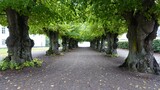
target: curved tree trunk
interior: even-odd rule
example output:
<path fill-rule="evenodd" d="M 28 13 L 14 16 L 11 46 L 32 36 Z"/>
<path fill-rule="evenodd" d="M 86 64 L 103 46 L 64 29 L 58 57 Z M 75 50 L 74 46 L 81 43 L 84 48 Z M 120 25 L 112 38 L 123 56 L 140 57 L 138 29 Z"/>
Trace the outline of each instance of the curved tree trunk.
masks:
<path fill-rule="evenodd" d="M 31 61 L 32 59 L 31 49 L 34 45 L 34 41 L 30 39 L 28 31 L 29 30 L 28 21 L 28 17 L 20 14 L 14 10 L 13 10 L 10 8 L 9 7 L 6 11 L 8 24 L 9 32 L 9 36 L 6 41 L 7 46 L 8 50 L 8 55 L 5 60 L 7 60 L 18 63 L 22 63 L 26 61 Z"/>
<path fill-rule="evenodd" d="M 118 40 L 117 36 L 118 38 L 118 34 L 111 33 L 107 33 L 107 47 L 106 54 L 112 55 L 116 55 L 117 54 L 117 50 L 118 44 L 117 45 Z"/>
<path fill-rule="evenodd" d="M 128 56 L 125 61 L 120 67 L 125 67 L 131 70 L 142 72 L 151 72 L 156 74 L 160 74 L 159 72 L 160 70 L 159 66 L 153 55 L 152 44 L 153 39 L 157 38 L 156 37 L 156 34 L 158 26 L 158 22 L 157 21 L 152 14 L 151 18 L 148 21 L 145 16 L 141 15 L 140 13 L 136 13 L 136 15 L 135 16 L 133 12 L 131 12 L 127 14 L 126 19 L 129 23 L 127 37 L 128 37 L 129 45 L 129 52 Z"/>

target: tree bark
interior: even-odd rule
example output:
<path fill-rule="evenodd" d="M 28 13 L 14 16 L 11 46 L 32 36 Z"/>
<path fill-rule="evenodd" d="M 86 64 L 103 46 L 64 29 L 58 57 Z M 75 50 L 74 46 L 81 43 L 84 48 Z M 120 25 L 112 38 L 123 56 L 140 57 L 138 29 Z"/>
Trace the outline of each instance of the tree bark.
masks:
<path fill-rule="evenodd" d="M 117 50 L 118 44 L 117 45 L 118 40 L 117 36 L 118 38 L 118 34 L 116 33 L 107 33 L 107 47 L 106 54 L 111 55 L 116 55 L 117 54 Z"/>
<path fill-rule="evenodd" d="M 74 47 L 73 43 L 74 45 L 74 42 L 72 38 L 69 38 L 69 43 L 68 41 L 69 45 L 69 49 L 73 49 Z"/>
<path fill-rule="evenodd" d="M 68 43 L 67 45 L 68 41 L 68 38 L 66 36 L 62 36 L 62 51 L 65 51 L 63 52 L 68 51 Z"/>
<path fill-rule="evenodd" d="M 72 44 L 73 48 L 78 48 L 78 41 L 74 39 L 73 38 L 73 43 Z"/>
<path fill-rule="evenodd" d="M 34 45 L 34 41 L 30 39 L 28 31 L 29 30 L 28 21 L 28 16 L 25 16 L 20 14 L 16 11 L 10 8 L 6 9 L 7 18 L 9 31 L 9 36 L 6 41 L 6 43 L 8 50 L 8 55 L 5 60 L 7 60 L 17 63 L 22 63 L 26 61 L 31 61 L 32 59 L 31 49 Z"/>
<path fill-rule="evenodd" d="M 138 12 L 136 14 L 132 12 L 129 12 L 125 18 L 128 23 L 128 31 L 127 36 L 129 43 L 129 53 L 125 61 L 120 67 L 124 67 L 131 70 L 135 71 L 144 72 L 148 73 L 148 72 L 156 74 L 160 74 L 160 70 L 159 65 L 155 59 L 154 55 L 153 57 L 152 43 L 153 39 L 157 38 L 156 37 L 156 33 L 158 28 L 158 23 L 154 15 L 153 16 L 152 14 L 150 19 L 147 19 L 145 16 Z"/>
<path fill-rule="evenodd" d="M 43 29 L 45 29 L 45 33 L 46 33 L 49 39 L 49 44 L 50 42 L 49 46 L 49 50 L 46 52 L 46 56 L 47 55 L 57 54 L 56 55 L 60 54 L 59 49 L 58 36 L 58 32 L 56 31 L 49 30 L 45 28 Z"/>
<path fill-rule="evenodd" d="M 53 31 L 48 30 L 50 29 L 44 28 L 43 27 L 44 31 L 48 37 L 49 39 L 49 48 L 46 52 L 46 55 L 50 55 L 54 54 L 53 50 L 54 46 L 53 43 L 54 45 L 53 40 L 53 35 L 54 35 Z"/>
<path fill-rule="evenodd" d="M 100 40 L 101 39 L 97 38 L 96 43 L 96 48 L 99 52 L 100 48 Z"/>
<path fill-rule="evenodd" d="M 53 50 L 54 54 L 59 55 L 60 54 L 59 49 L 59 44 L 58 40 L 59 32 L 55 31 L 54 30 L 53 41 L 54 45 L 54 49 Z"/>
<path fill-rule="evenodd" d="M 95 38 L 93 41 L 93 49 L 96 49 L 97 47 L 97 40 Z"/>
<path fill-rule="evenodd" d="M 100 52 L 104 51 L 105 45 L 105 37 L 106 36 L 102 35 L 101 40 Z"/>

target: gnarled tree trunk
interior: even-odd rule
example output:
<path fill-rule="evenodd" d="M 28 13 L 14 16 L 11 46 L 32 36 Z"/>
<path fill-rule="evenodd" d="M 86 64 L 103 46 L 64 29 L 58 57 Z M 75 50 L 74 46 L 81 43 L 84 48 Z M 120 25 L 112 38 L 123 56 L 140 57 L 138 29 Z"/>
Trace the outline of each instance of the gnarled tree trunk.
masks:
<path fill-rule="evenodd" d="M 34 45 L 34 41 L 30 39 L 28 31 L 29 30 L 28 21 L 28 17 L 20 14 L 16 11 L 10 8 L 9 7 L 6 11 L 8 24 L 9 32 L 9 36 L 6 41 L 7 46 L 8 50 L 8 55 L 5 60 L 7 60 L 17 63 L 22 63 L 26 61 L 31 61 L 32 59 L 31 49 Z"/>
<path fill-rule="evenodd" d="M 118 34 L 116 33 L 117 34 L 113 33 L 107 33 L 107 47 L 106 54 L 113 55 L 117 54 L 117 50 L 118 44 L 117 45 L 118 40 L 117 36 L 118 38 Z"/>
<path fill-rule="evenodd" d="M 58 54 L 56 55 L 60 54 L 59 49 L 58 36 L 58 32 L 49 30 L 46 29 L 45 32 L 47 35 L 49 39 L 50 44 L 49 45 L 49 49 L 46 53 L 46 55 Z"/>
<path fill-rule="evenodd" d="M 141 13 L 137 12 L 135 16 L 134 12 L 129 12 L 131 13 L 127 13 L 125 17 L 128 23 L 129 23 L 128 27 L 128 31 L 127 35 L 129 43 L 129 52 L 128 56 L 125 61 L 120 67 L 125 67 L 131 70 L 142 72 L 149 72 L 157 74 L 160 74 L 160 69 L 158 64 L 153 55 L 152 44 L 153 39 L 157 38 L 156 37 L 156 34 L 158 26 L 158 24 L 156 18 L 152 14 L 150 19 L 148 19 L 143 15 Z"/>

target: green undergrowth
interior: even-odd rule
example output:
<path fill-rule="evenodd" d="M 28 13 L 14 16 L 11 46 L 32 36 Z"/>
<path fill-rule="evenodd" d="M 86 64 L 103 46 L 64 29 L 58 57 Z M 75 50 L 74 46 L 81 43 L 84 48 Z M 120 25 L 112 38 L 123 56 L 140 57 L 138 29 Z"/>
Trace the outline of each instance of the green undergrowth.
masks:
<path fill-rule="evenodd" d="M 106 54 L 106 56 L 111 57 L 118 57 L 118 54 Z"/>
<path fill-rule="evenodd" d="M 15 70 L 19 70 L 24 68 L 25 67 L 41 67 L 43 62 L 43 60 L 40 60 L 36 58 L 35 58 L 31 61 L 27 61 L 23 63 L 19 64 L 21 63 L 17 63 L 10 61 L 4 60 L 0 61 L 0 70 L 3 71 L 7 70 L 8 69 Z"/>
<path fill-rule="evenodd" d="M 154 40 L 153 41 L 152 47 L 154 52 L 159 53 L 160 53 L 160 40 L 158 39 Z M 123 41 L 125 42 L 118 42 L 118 48 L 127 49 L 128 49 L 129 46 L 127 41 Z"/>
<path fill-rule="evenodd" d="M 124 42 L 118 42 L 118 48 L 127 49 L 128 49 L 129 46 L 127 41 L 122 41 Z"/>

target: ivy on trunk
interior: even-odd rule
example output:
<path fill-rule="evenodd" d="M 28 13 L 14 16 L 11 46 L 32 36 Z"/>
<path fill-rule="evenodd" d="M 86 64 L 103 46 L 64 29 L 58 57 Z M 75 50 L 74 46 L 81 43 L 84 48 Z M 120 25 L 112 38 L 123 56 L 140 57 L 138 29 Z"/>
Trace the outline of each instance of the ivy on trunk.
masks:
<path fill-rule="evenodd" d="M 6 9 L 7 18 L 9 31 L 9 36 L 6 41 L 6 43 L 8 50 L 8 56 L 4 59 L 10 61 L 17 63 L 22 63 L 26 61 L 31 61 L 32 59 L 31 49 L 34 45 L 34 41 L 30 39 L 28 31 L 29 30 L 28 21 L 28 16 L 27 16 L 20 14 L 16 11 L 10 8 Z"/>

